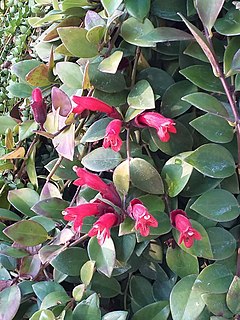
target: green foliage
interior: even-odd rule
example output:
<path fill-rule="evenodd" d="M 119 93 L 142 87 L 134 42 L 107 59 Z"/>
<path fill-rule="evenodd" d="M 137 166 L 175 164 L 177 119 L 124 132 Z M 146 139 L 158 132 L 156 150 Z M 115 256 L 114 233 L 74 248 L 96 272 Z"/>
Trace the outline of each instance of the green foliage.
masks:
<path fill-rule="evenodd" d="M 0 54 L 1 75 L 0 110 L 0 318 L 4 320 L 86 320 L 179 320 L 238 319 L 240 315 L 239 200 L 240 140 L 239 110 L 240 66 L 239 60 L 240 10 L 238 2 L 219 0 L 98 0 L 29 0 L 0 0 L 0 20 L 4 27 L 0 32 L 3 50 Z"/>

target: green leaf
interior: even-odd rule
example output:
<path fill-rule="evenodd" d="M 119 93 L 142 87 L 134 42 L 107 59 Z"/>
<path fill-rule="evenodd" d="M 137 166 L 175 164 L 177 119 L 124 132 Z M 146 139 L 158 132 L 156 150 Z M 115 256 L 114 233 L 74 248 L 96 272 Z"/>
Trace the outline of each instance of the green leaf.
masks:
<path fill-rule="evenodd" d="M 209 2 L 208 0 L 196 0 L 195 6 L 197 10 L 199 16 L 204 26 L 207 28 L 209 33 L 211 34 L 211 30 L 222 8 L 225 1 L 226 0 L 213 0 Z"/>
<path fill-rule="evenodd" d="M 230 310 L 233 314 L 239 314 L 240 312 L 240 278 L 237 276 L 235 276 L 231 284 L 227 293 L 226 300 L 227 305 Z"/>
<path fill-rule="evenodd" d="M 130 15 L 135 18 L 142 22 L 144 19 L 148 14 L 150 9 L 151 1 L 149 0 L 125 0 L 125 5 L 127 10 L 129 14 Z"/>
<path fill-rule="evenodd" d="M 133 234 L 131 234 L 120 236 L 118 234 L 114 233 L 112 235 L 114 243 L 116 250 L 116 257 L 117 261 L 123 264 L 127 262 L 131 256 L 134 250 L 136 243 L 136 236 Z"/>
<path fill-rule="evenodd" d="M 111 93 L 115 93 L 123 91 L 126 87 L 125 79 L 123 73 L 119 72 L 119 71 L 114 74 L 103 72 L 102 72 L 98 69 L 99 67 L 99 63 L 90 63 L 89 66 L 88 72 L 89 78 L 91 85 L 95 87 L 94 88 L 104 92 Z"/>
<path fill-rule="evenodd" d="M 233 37 L 229 42 L 225 50 L 224 57 L 224 64 L 223 69 L 224 67 L 224 73 L 226 77 L 228 77 L 235 74 L 236 72 L 237 71 L 232 69 L 232 65 L 233 59 L 235 55 L 239 48 L 239 38 L 237 37 Z"/>
<path fill-rule="evenodd" d="M 101 147 L 94 150 L 85 156 L 82 160 L 82 165 L 89 169 L 89 170 L 98 172 L 110 170 L 116 167 L 122 160 L 120 153 L 114 151 L 110 148 L 104 149 L 106 148 Z"/>
<path fill-rule="evenodd" d="M 151 7 L 151 11 L 158 17 L 169 20 L 177 21 L 181 21 L 181 19 L 178 15 L 179 11 L 180 12 L 185 15 L 187 14 L 186 9 L 186 1 L 184 0 L 176 0 L 166 1 L 158 0 L 154 0 Z"/>
<path fill-rule="evenodd" d="M 206 114 L 204 115 L 199 117 L 190 122 L 190 125 L 204 136 L 204 137 L 213 142 L 220 143 L 227 143 L 231 141 L 233 139 L 234 133 L 233 129 L 226 120 L 216 115 Z"/>
<path fill-rule="evenodd" d="M 0 217 L 1 221 L 3 220 L 18 221 L 22 219 L 15 213 L 9 210 L 2 208 L 0 208 Z"/>
<path fill-rule="evenodd" d="M 152 89 L 149 83 L 145 80 L 139 80 L 135 85 L 130 92 L 128 96 L 127 101 L 130 107 L 135 109 L 139 109 L 143 110 L 148 109 L 155 109 L 155 103 L 154 94 Z"/>
<path fill-rule="evenodd" d="M 194 289 L 198 290 L 202 293 L 215 293 L 213 294 L 222 293 L 226 293 L 233 279 L 233 275 L 228 269 L 228 268 L 223 265 L 216 263 L 213 264 L 206 267 L 205 267 L 198 277 L 194 285 Z"/>
<path fill-rule="evenodd" d="M 120 5 L 121 4 L 123 0 L 117 0 L 113 2 L 114 1 L 108 0 L 101 0 L 101 2 L 104 8 L 107 12 L 108 16 L 110 16 L 114 14 L 115 10 L 117 10 Z"/>
<path fill-rule="evenodd" d="M 130 281 L 130 285 L 129 288 L 131 296 L 134 301 L 139 307 L 138 309 L 139 309 L 154 302 L 155 302 L 153 295 L 153 291 L 152 284 L 145 278 L 141 276 L 132 276 Z"/>
<path fill-rule="evenodd" d="M 106 313 L 102 318 L 102 320 L 126 320 L 128 315 L 128 312 L 126 311 L 111 311 L 113 312 Z"/>
<path fill-rule="evenodd" d="M 61 292 L 65 293 L 65 291 L 63 287 L 58 283 L 53 281 L 42 281 L 32 284 L 32 286 L 33 290 L 39 300 L 42 301 L 49 293 L 54 292 Z"/>
<path fill-rule="evenodd" d="M 158 43 L 161 42 L 182 41 L 187 40 L 191 40 L 194 38 L 190 34 L 178 29 L 169 27 L 159 27 L 157 28 L 156 28 L 147 34 L 142 36 L 140 39 L 144 40 Z"/>
<path fill-rule="evenodd" d="M 6 88 L 12 96 L 20 98 L 26 98 L 30 97 L 33 89 L 33 87 L 27 84 L 23 83 L 19 83 L 15 82 L 7 86 Z"/>
<path fill-rule="evenodd" d="M 208 91 L 223 94 L 224 90 L 221 83 L 219 79 L 213 75 L 212 70 L 206 65 L 193 65 L 179 71 L 183 76 L 184 76 L 190 81 L 200 88 L 205 90 Z"/>
<path fill-rule="evenodd" d="M 191 104 L 185 101 L 183 101 L 182 97 L 189 94 L 193 93 L 197 91 L 197 87 L 190 82 L 186 80 L 184 80 L 176 83 L 170 86 L 165 92 L 162 98 L 161 112 L 164 116 L 168 117 L 173 118 L 182 114 L 186 112 L 191 106 Z"/>
<path fill-rule="evenodd" d="M 123 56 L 123 52 L 121 51 L 115 51 L 115 52 L 110 55 L 110 56 L 106 58 L 99 64 L 98 69 L 102 72 L 113 74 L 115 74 L 117 71 L 119 65 Z"/>
<path fill-rule="evenodd" d="M 71 88 L 75 88 L 79 89 L 82 88 L 83 76 L 83 74 L 78 64 L 76 63 L 70 62 L 64 61 L 66 62 L 58 62 L 56 65 L 56 73 L 59 77 L 61 81 L 69 87 Z"/>
<path fill-rule="evenodd" d="M 58 166 L 53 177 L 54 180 L 60 180 L 58 179 L 69 180 L 75 180 L 77 177 L 76 173 L 72 170 L 72 167 L 75 165 L 79 166 L 79 160 L 73 159 L 75 160 L 71 161 L 67 159 L 63 159 L 60 166 Z M 44 167 L 49 171 L 50 172 L 58 160 L 59 159 L 55 159 L 51 161 Z"/>
<path fill-rule="evenodd" d="M 53 220 L 46 217 L 38 216 L 36 216 L 29 219 L 32 221 L 34 221 L 38 223 L 43 226 L 46 230 L 48 232 L 53 231 L 51 230 L 55 229 L 55 222 Z"/>
<path fill-rule="evenodd" d="M 17 76 L 23 83 L 26 83 L 26 79 L 25 78 L 28 73 L 36 67 L 40 65 L 42 63 L 38 60 L 32 59 L 28 60 L 23 60 L 18 62 L 11 66 L 11 72 Z"/>
<path fill-rule="evenodd" d="M 205 305 L 201 297 L 201 293 L 194 288 L 194 284 L 196 280 L 197 276 L 195 275 L 188 275 L 180 280 L 174 287 L 171 293 L 170 298 L 170 307 L 172 315 L 173 320 L 179 320 L 196 319 L 200 315 L 203 310 Z"/>
<path fill-rule="evenodd" d="M 190 220 L 194 229 L 195 229 L 201 234 L 202 238 L 201 240 L 195 240 L 193 246 L 190 248 L 186 248 L 184 244 L 183 242 L 179 245 L 181 249 L 192 255 L 199 257 L 202 257 L 210 259 L 213 257 L 209 236 L 207 232 L 201 224 L 196 221 L 192 220 Z M 179 233 L 177 230 L 173 229 L 173 234 L 174 238 L 178 244 L 179 238 Z"/>
<path fill-rule="evenodd" d="M 232 234 L 225 229 L 220 227 L 211 227 L 213 228 L 209 228 L 205 231 L 207 231 L 210 242 L 214 260 L 220 260 L 228 258 L 233 255 L 234 252 L 236 248 L 236 241 Z"/>
<path fill-rule="evenodd" d="M 202 298 L 204 302 L 209 310 L 211 312 L 216 315 L 221 315 L 222 317 L 231 318 L 233 317 L 233 315 L 227 307 L 226 302 L 226 296 L 225 294 L 221 294 L 205 293 L 207 294 L 202 294 Z"/>
<path fill-rule="evenodd" d="M 26 75 L 26 79 L 27 83 L 33 86 L 42 87 L 51 85 L 52 83 L 49 79 L 49 73 L 50 75 L 49 69 L 47 65 L 43 63 L 33 69 Z"/>
<path fill-rule="evenodd" d="M 130 181 L 130 177 L 129 162 L 126 160 L 124 161 L 116 167 L 113 173 L 113 181 L 116 188 L 118 192 L 124 195 L 125 195 L 128 193 Z"/>
<path fill-rule="evenodd" d="M 187 163 L 191 164 L 194 168 L 203 174 L 210 177 L 215 178 L 225 178 L 230 176 L 234 174 L 235 170 L 235 163 L 233 158 L 230 152 L 225 148 L 220 145 L 210 143 L 201 146 L 184 159 Z"/>
<path fill-rule="evenodd" d="M 220 222 L 230 221 L 233 220 L 239 216 L 240 212 L 238 201 L 236 199 L 231 193 L 225 190 L 218 189 L 214 189 L 207 192 L 202 195 L 192 204 L 190 208 L 205 217 L 212 220 Z"/>
<path fill-rule="evenodd" d="M 129 43 L 137 46 L 144 47 L 154 47 L 156 46 L 155 42 L 146 40 L 143 40 L 140 38 L 147 34 L 153 30 L 154 30 L 154 26 L 150 20 L 146 18 L 143 23 L 139 21 L 133 17 L 131 17 L 129 18 L 123 22 L 121 29 L 121 35 L 124 40 Z"/>
<path fill-rule="evenodd" d="M 222 103 L 217 99 L 211 95 L 201 92 L 196 92 L 198 93 L 193 93 L 182 97 L 182 101 L 183 100 L 193 105 L 199 109 L 206 112 L 213 114 L 218 115 L 225 117 L 229 117 L 228 113 Z"/>
<path fill-rule="evenodd" d="M 41 304 L 40 309 L 47 309 L 57 305 L 65 305 L 71 299 L 67 294 L 65 291 L 55 291 L 57 292 L 52 292 L 45 296 Z"/>
<path fill-rule="evenodd" d="M 162 320 L 167 320 L 170 312 L 169 305 L 167 301 L 160 301 L 153 303 L 146 306 L 139 310 L 133 315 L 132 320 L 147 320 L 145 319 L 152 320 L 157 320 L 155 319 Z"/>
<path fill-rule="evenodd" d="M 128 91 L 126 90 L 116 93 L 109 93 L 97 90 L 96 88 L 93 93 L 93 96 L 105 102 L 110 105 L 118 107 L 126 103 L 127 95 L 128 95 Z"/>
<path fill-rule="evenodd" d="M 198 260 L 197 257 L 195 257 L 182 250 L 177 246 L 174 248 L 169 247 L 167 250 L 166 257 L 167 264 L 171 270 L 175 273 L 180 277 L 183 278 L 186 276 L 193 274 L 198 274 L 199 272 Z"/>
<path fill-rule="evenodd" d="M 159 138 L 155 129 L 151 128 L 150 131 L 151 137 L 153 141 L 160 150 L 166 154 L 169 155 L 173 156 L 182 152 L 191 150 L 192 149 L 193 141 L 192 137 L 189 131 L 181 122 L 175 121 L 176 123 L 176 128 L 177 132 L 176 134 L 172 134 L 170 133 L 171 136 L 169 141 L 167 142 L 162 142 Z"/>
<path fill-rule="evenodd" d="M 36 312 L 31 316 L 32 317 L 28 320 L 40 320 L 44 319 L 49 320 L 54 320 L 56 319 L 53 312 L 50 310 L 40 310 Z"/>
<path fill-rule="evenodd" d="M 31 209 L 32 210 L 37 214 L 40 215 L 54 219 L 63 219 L 63 215 L 62 212 L 65 209 L 69 206 L 69 202 L 66 201 L 56 197 L 52 197 L 52 198 L 42 200 L 36 203 Z"/>
<path fill-rule="evenodd" d="M 78 319 L 85 320 L 101 320 L 101 312 L 99 306 L 99 299 L 96 293 L 94 293 L 85 300 L 81 301 L 75 308 L 73 311 L 72 318 L 74 320 L 80 320 Z"/>
<path fill-rule="evenodd" d="M 33 120 L 28 120 L 24 122 L 22 122 L 19 126 L 19 139 L 20 141 L 24 140 L 29 137 L 33 135 L 34 133 L 33 131 L 38 129 L 38 124 Z"/>
<path fill-rule="evenodd" d="M 169 87 L 174 83 L 174 79 L 165 71 L 159 68 L 150 67 L 141 71 L 137 76 L 137 80 L 144 80 L 148 81 L 151 86 L 153 90 L 155 95 L 159 95 L 162 96 L 168 87 Z"/>
<path fill-rule="evenodd" d="M 19 211 L 25 215 L 31 217 L 35 215 L 31 208 L 39 199 L 39 196 L 37 192 L 29 188 L 21 188 L 23 189 L 18 189 L 9 191 L 8 196 L 8 200 L 11 204 L 14 207 Z"/>
<path fill-rule="evenodd" d="M 91 238 L 88 244 L 88 254 L 90 259 L 96 262 L 96 269 L 105 275 L 110 278 L 114 267 L 116 262 L 116 254 L 114 244 L 111 238 L 107 238 L 102 246 L 99 245 L 96 237 L 92 237 L 94 238 Z"/>
<path fill-rule="evenodd" d="M 6 133 L 6 130 L 9 129 L 13 130 L 13 129 L 17 124 L 17 123 L 12 117 L 8 116 L 0 116 L 0 133 L 1 135 Z"/>
<path fill-rule="evenodd" d="M 57 30 L 62 41 L 65 46 L 74 56 L 84 58 L 91 58 L 97 55 L 98 55 L 98 53 L 97 46 L 87 40 L 86 36 L 87 32 L 85 29 L 76 27 L 62 27 Z"/>
<path fill-rule="evenodd" d="M 121 294 L 121 287 L 119 283 L 114 277 L 108 278 L 108 277 L 104 275 L 99 273 L 95 273 L 92 280 L 91 285 L 91 289 L 93 290 L 101 296 L 101 297 L 106 298 L 111 298 Z"/>
<path fill-rule="evenodd" d="M 110 118 L 104 118 L 96 121 L 89 127 L 84 135 L 81 140 L 81 143 L 98 141 L 104 138 L 106 131 L 106 129 L 107 125 L 113 120 Z"/>
<path fill-rule="evenodd" d="M 88 286 L 90 283 L 94 273 L 95 269 L 95 261 L 87 261 L 82 267 L 80 273 L 81 281 L 85 284 L 83 285 Z"/>
<path fill-rule="evenodd" d="M 0 292 L 0 306 L 1 304 L 0 313 L 0 319 L 3 320 L 12 320 L 16 314 L 20 306 L 21 298 L 21 293 L 19 288 L 17 285 L 13 285 L 13 286 L 6 288 Z"/>
<path fill-rule="evenodd" d="M 101 41 L 104 35 L 105 31 L 105 27 L 100 25 L 96 26 L 92 27 L 94 28 L 89 29 L 86 35 L 87 40 L 92 43 L 98 45 Z"/>
<path fill-rule="evenodd" d="M 85 284 L 81 284 L 76 286 L 75 286 L 72 292 L 72 297 L 73 295 L 74 300 L 78 302 L 81 301 L 83 296 L 86 289 Z"/>
<path fill-rule="evenodd" d="M 4 230 L 4 234 L 5 234 L 14 241 L 24 246 L 35 246 L 44 242 L 48 239 L 48 235 L 46 230 L 43 226 L 36 222 L 29 220 L 24 220 L 17 222 L 8 227 Z"/>
<path fill-rule="evenodd" d="M 189 179 L 192 173 L 193 167 L 187 163 L 183 161 L 186 156 L 189 153 L 184 153 L 169 159 L 165 164 L 162 171 L 162 176 L 165 181 L 167 185 L 167 193 L 168 193 L 170 197 L 174 197 L 178 195 L 184 188 L 188 182 Z"/>
<path fill-rule="evenodd" d="M 235 9 L 231 9 L 221 18 L 217 19 L 217 20 L 214 27 L 217 32 L 223 35 L 230 36 L 239 35 L 240 33 L 240 11 Z"/>
<path fill-rule="evenodd" d="M 130 160 L 130 177 L 132 184 L 141 190 L 142 190 L 148 193 L 155 194 L 163 194 L 164 192 L 164 188 L 163 183 L 161 177 L 156 169 L 149 163 L 145 160 L 140 158 L 135 158 Z"/>
<path fill-rule="evenodd" d="M 69 248 L 60 253 L 58 256 L 51 261 L 51 265 L 55 268 L 61 272 L 70 276 L 78 276 L 79 278 L 81 268 L 88 260 L 87 254 L 85 250 L 81 248 L 73 247 L 75 248 Z"/>

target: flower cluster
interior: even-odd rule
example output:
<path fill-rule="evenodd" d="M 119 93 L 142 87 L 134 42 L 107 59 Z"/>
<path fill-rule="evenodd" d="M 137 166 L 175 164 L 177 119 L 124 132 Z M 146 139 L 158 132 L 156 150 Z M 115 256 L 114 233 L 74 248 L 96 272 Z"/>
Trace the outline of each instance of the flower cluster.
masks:
<path fill-rule="evenodd" d="M 186 212 L 182 210 L 178 209 L 177 210 L 173 210 L 170 214 L 170 219 L 173 226 L 174 227 L 180 232 L 179 242 L 177 243 L 182 244 L 180 243 L 184 242 L 184 245 L 188 248 L 192 247 L 194 243 L 194 240 L 201 240 L 202 238 L 201 234 L 196 230 L 193 228 L 191 223 L 187 216 Z"/>
<path fill-rule="evenodd" d="M 110 237 L 110 229 L 115 226 L 120 224 L 123 220 L 125 213 L 122 215 L 116 212 L 114 206 L 119 207 L 121 212 L 121 200 L 113 184 L 112 183 L 108 184 L 103 181 L 99 176 L 90 172 L 83 168 L 73 167 L 78 177 L 74 182 L 75 185 L 80 186 L 87 186 L 97 191 L 101 194 L 102 199 L 97 199 L 90 203 L 84 203 L 74 207 L 67 207 L 63 213 L 65 221 L 72 221 L 74 230 L 80 233 L 85 217 L 96 216 L 98 219 L 88 233 L 90 237 L 96 236 L 100 245 L 102 245 L 106 239 Z M 147 209 L 139 199 L 133 199 L 130 203 L 127 209 L 127 213 L 135 222 L 135 229 L 139 231 L 142 236 L 148 236 L 150 232 L 150 227 L 157 227 L 158 223 L 156 219 L 150 215 Z M 108 203 L 104 203 L 104 199 L 109 201 Z M 112 203 L 112 206 L 108 204 Z"/>

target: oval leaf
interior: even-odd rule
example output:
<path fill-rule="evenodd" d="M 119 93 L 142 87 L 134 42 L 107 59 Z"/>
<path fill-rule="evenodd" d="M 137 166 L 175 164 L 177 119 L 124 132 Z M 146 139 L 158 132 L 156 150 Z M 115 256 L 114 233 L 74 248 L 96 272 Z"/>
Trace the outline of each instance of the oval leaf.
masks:
<path fill-rule="evenodd" d="M 155 103 L 154 94 L 152 89 L 148 81 L 144 80 L 139 80 L 130 92 L 128 96 L 127 101 L 130 107 L 136 109 L 143 109 L 141 110 L 150 109 L 154 109 L 155 107 Z"/>
<path fill-rule="evenodd" d="M 21 188 L 23 189 L 18 189 L 9 191 L 8 196 L 8 200 L 11 204 L 14 207 L 23 214 L 27 216 L 31 217 L 35 215 L 33 211 L 30 209 L 33 205 L 39 201 L 39 196 L 37 192 L 29 188 Z"/>
<path fill-rule="evenodd" d="M 21 293 L 19 287 L 16 285 L 9 287 L 0 292 L 0 304 L 1 308 L 0 309 L 0 319 L 3 320 L 12 320 L 17 312 L 19 308 L 21 300 Z"/>

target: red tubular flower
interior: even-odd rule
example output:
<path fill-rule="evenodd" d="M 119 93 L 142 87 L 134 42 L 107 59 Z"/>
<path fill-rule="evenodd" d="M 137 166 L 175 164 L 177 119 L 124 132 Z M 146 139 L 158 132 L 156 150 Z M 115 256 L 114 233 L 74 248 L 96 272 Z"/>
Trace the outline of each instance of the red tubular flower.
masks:
<path fill-rule="evenodd" d="M 116 152 L 120 151 L 122 145 L 122 141 L 119 135 L 121 131 L 122 125 L 122 121 L 118 119 L 113 119 L 108 125 L 106 129 L 106 133 L 104 138 L 103 145 L 104 148 L 109 148 L 110 146 L 112 150 Z"/>
<path fill-rule="evenodd" d="M 119 206 L 121 205 L 121 200 L 113 184 L 107 184 L 97 175 L 89 172 L 85 169 L 74 166 L 73 169 L 75 171 L 79 178 L 74 181 L 74 185 L 81 186 L 86 185 L 90 188 L 99 191 L 104 199 L 106 199 Z"/>
<path fill-rule="evenodd" d="M 68 221 L 72 221 L 74 222 L 73 226 L 75 231 L 79 231 L 79 233 L 82 226 L 84 218 L 88 216 L 97 215 L 102 213 L 102 204 L 100 203 L 87 203 L 85 204 L 81 204 L 77 206 L 73 207 L 69 207 L 64 210 L 66 211 L 63 211 L 64 216 L 64 220 Z"/>
<path fill-rule="evenodd" d="M 147 209 L 139 199 L 133 199 L 130 203 L 127 209 L 127 211 L 131 218 L 132 218 L 136 221 L 135 225 L 135 229 L 139 231 L 142 236 L 148 236 L 150 232 L 150 227 L 157 227 L 158 223 L 156 219 L 149 213 Z"/>
<path fill-rule="evenodd" d="M 47 114 L 47 107 L 44 101 L 42 96 L 42 92 L 39 88 L 35 88 L 32 92 L 32 99 L 31 106 L 34 118 L 34 119 L 41 127 L 43 130 L 43 125 L 46 120 Z"/>
<path fill-rule="evenodd" d="M 186 212 L 182 211 L 184 210 L 176 209 L 178 210 L 173 210 L 170 214 L 170 219 L 173 226 L 174 227 L 180 232 L 180 236 L 178 244 L 180 244 L 183 242 L 186 247 L 189 248 L 194 244 L 194 239 L 197 240 L 201 240 L 202 238 L 201 234 L 196 230 L 192 227 L 191 223 L 187 216 Z"/>
<path fill-rule="evenodd" d="M 162 115 L 158 113 L 154 112 L 142 112 L 144 113 L 138 115 L 134 120 L 135 120 L 135 125 L 140 126 L 138 127 L 143 127 L 147 126 L 155 128 L 157 130 L 157 134 L 159 138 L 162 142 L 168 142 L 170 138 L 170 136 L 169 132 L 172 133 L 176 133 L 175 122 L 171 119 L 170 118 L 166 118 Z"/>
<path fill-rule="evenodd" d="M 112 107 L 102 101 L 98 99 L 93 97 L 79 96 L 73 96 L 72 100 L 78 105 L 73 109 L 73 113 L 81 114 L 84 110 L 97 111 L 106 113 L 108 116 L 113 118 L 120 119 L 121 117 L 120 115 L 115 108 Z"/>
<path fill-rule="evenodd" d="M 113 213 L 107 213 L 105 214 L 104 214 L 94 223 L 92 228 L 88 233 L 88 234 L 90 237 L 97 236 L 98 241 L 99 245 L 103 245 L 103 244 L 105 241 L 105 239 L 110 237 L 110 231 L 111 227 L 112 227 L 118 223 L 118 217 Z"/>

